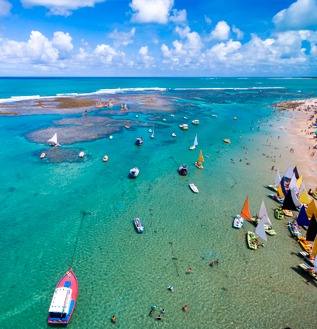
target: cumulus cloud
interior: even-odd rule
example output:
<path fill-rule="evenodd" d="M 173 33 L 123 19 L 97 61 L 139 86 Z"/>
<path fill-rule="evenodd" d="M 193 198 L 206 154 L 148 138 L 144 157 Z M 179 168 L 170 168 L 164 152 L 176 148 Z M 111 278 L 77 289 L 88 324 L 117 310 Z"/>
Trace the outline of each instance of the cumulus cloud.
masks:
<path fill-rule="evenodd" d="M 5 16 L 9 15 L 12 8 L 11 2 L 10 4 L 7 0 L 0 0 L 0 16 Z"/>
<path fill-rule="evenodd" d="M 134 27 L 129 31 L 131 32 L 120 32 L 116 29 L 112 32 L 109 35 L 110 38 L 114 39 L 114 43 L 115 47 L 117 47 L 121 45 L 126 46 L 133 43 L 133 38 L 135 34 L 136 30 Z"/>
<path fill-rule="evenodd" d="M 244 35 L 244 33 L 234 25 L 233 24 L 232 29 L 233 33 L 235 33 L 237 37 L 238 40 L 243 39 Z"/>
<path fill-rule="evenodd" d="M 149 68 L 153 62 L 154 57 L 153 59 L 152 55 L 151 57 L 148 51 L 148 46 L 143 46 L 139 49 L 138 53 L 139 57 L 138 58 L 141 63 L 147 68 Z"/>
<path fill-rule="evenodd" d="M 172 8 L 174 4 L 174 0 L 131 0 L 133 1 L 129 4 L 134 12 L 132 19 L 133 21 L 141 23 L 153 23 L 166 24 L 168 21 L 169 13 Z"/>
<path fill-rule="evenodd" d="M 230 32 L 230 28 L 228 24 L 224 21 L 219 21 L 216 26 L 214 30 L 210 33 L 208 40 L 227 40 L 229 37 Z"/>
<path fill-rule="evenodd" d="M 73 47 L 72 42 L 72 37 L 68 34 L 70 33 L 66 33 L 59 31 L 58 32 L 54 32 L 54 37 L 52 41 L 52 44 L 57 48 L 59 52 L 60 58 L 66 58 L 68 54 L 72 51 Z"/>
<path fill-rule="evenodd" d="M 290 29 L 295 30 L 314 28 L 317 28 L 317 0 L 298 0 L 293 3 L 290 7 L 279 12 L 273 17 L 273 22 L 278 30 L 288 30 Z"/>
<path fill-rule="evenodd" d="M 169 18 L 169 20 L 175 23 L 185 23 L 187 20 L 187 13 L 185 9 L 181 10 L 179 10 L 173 9 L 172 14 Z"/>
<path fill-rule="evenodd" d="M 105 1 L 107 0 L 21 0 L 22 5 L 27 8 L 29 8 L 37 6 L 41 6 L 46 8 L 49 9 L 50 14 L 55 15 L 68 16 L 72 14 L 72 11 L 74 11 L 81 8 L 88 7 L 94 7 L 95 4 L 100 3 Z"/>
<path fill-rule="evenodd" d="M 209 25 L 213 24 L 212 23 L 212 21 L 208 16 L 204 15 L 205 22 Z"/>

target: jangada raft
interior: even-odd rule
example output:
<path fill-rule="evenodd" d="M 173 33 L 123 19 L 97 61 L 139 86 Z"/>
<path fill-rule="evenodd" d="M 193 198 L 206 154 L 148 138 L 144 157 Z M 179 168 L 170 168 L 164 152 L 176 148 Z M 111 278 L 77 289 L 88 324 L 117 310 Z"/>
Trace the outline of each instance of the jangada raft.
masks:
<path fill-rule="evenodd" d="M 57 324 L 64 325 L 68 324 L 72 316 L 75 307 L 78 294 L 78 282 L 74 273 L 71 268 L 58 282 L 53 295 L 49 310 L 48 323 L 51 324 Z"/>

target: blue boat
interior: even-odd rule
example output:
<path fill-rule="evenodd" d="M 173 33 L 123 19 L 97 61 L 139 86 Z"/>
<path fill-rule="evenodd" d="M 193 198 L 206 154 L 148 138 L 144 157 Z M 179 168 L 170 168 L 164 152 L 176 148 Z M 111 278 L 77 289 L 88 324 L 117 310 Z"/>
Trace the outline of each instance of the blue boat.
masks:
<path fill-rule="evenodd" d="M 143 144 L 143 140 L 141 136 L 140 138 L 137 138 L 135 142 L 135 145 L 140 146 Z"/>
<path fill-rule="evenodd" d="M 144 231 L 144 227 L 140 219 L 141 218 L 134 218 L 134 224 L 135 228 L 138 233 L 143 233 Z"/>
<path fill-rule="evenodd" d="M 182 165 L 178 168 L 178 170 L 179 174 L 185 176 L 183 175 L 187 175 L 188 171 L 188 168 L 186 164 Z"/>

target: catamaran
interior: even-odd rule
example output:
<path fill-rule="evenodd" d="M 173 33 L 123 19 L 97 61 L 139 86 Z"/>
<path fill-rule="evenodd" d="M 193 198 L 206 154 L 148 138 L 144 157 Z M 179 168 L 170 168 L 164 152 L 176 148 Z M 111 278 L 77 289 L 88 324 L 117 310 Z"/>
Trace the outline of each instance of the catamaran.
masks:
<path fill-rule="evenodd" d="M 197 162 L 195 162 L 195 166 L 199 169 L 203 169 L 203 165 L 201 164 L 204 162 L 203 153 L 202 155 L 202 150 L 200 150 L 200 151 Z"/>
<path fill-rule="evenodd" d="M 197 134 L 196 134 L 193 145 L 192 146 L 191 145 L 189 149 L 192 150 L 194 150 L 198 144 Z"/>
<path fill-rule="evenodd" d="M 58 143 L 57 137 L 57 133 L 55 133 L 52 138 L 48 140 L 50 146 L 52 146 L 57 147 L 61 145 Z"/>
<path fill-rule="evenodd" d="M 64 325 L 68 324 L 74 311 L 78 294 L 78 282 L 76 276 L 71 268 L 58 282 L 53 295 L 49 310 L 48 323 L 51 324 L 57 324 Z"/>

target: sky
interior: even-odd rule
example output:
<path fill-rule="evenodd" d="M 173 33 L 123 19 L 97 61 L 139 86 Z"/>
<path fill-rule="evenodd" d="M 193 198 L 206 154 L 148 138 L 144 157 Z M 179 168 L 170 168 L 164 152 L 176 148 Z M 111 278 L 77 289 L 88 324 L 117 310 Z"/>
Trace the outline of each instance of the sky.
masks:
<path fill-rule="evenodd" d="M 263 76 L 280 77 L 317 76 L 317 0 L 108 0 L 0 0 L 0 76 L 94 76 L 98 77 L 131 76 L 149 77 L 154 76 L 173 76 L 182 77 L 197 76 L 220 77 L 237 76 L 242 77 Z"/>

